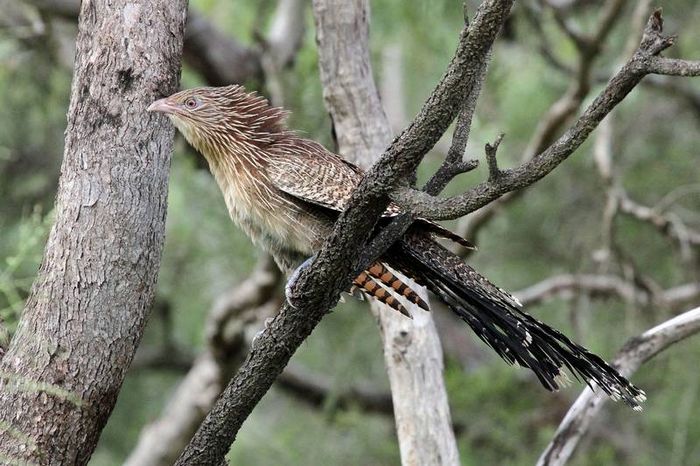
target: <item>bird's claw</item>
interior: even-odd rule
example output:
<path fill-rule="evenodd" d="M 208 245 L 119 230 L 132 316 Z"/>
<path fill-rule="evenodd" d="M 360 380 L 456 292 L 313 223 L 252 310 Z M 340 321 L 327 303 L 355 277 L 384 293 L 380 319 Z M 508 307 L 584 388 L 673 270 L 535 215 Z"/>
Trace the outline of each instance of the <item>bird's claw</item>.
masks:
<path fill-rule="evenodd" d="M 315 254 L 308 258 L 300 265 L 296 268 L 290 277 L 285 286 L 285 295 L 286 299 L 290 306 L 296 309 L 297 306 L 294 303 L 299 297 L 294 295 L 294 291 L 293 289 L 296 284 L 301 273 L 305 268 L 309 267 L 313 260 L 314 260 L 316 256 Z"/>

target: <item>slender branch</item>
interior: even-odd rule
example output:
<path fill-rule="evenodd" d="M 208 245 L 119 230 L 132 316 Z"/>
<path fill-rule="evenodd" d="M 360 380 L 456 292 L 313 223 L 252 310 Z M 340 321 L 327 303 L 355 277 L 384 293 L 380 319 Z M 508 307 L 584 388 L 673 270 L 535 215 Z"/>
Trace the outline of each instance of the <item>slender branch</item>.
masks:
<path fill-rule="evenodd" d="M 696 231 L 684 225 L 680 219 L 668 214 L 664 214 L 650 207 L 645 206 L 630 199 L 624 192 L 620 191 L 618 195 L 620 196 L 620 202 L 619 206 L 620 212 L 627 214 L 641 221 L 648 222 L 656 228 L 663 234 L 678 242 L 682 250 L 687 246 L 697 247 L 700 246 L 700 231 Z"/>
<path fill-rule="evenodd" d="M 674 344 L 700 332 L 700 308 L 695 308 L 661 324 L 628 341 L 622 348 L 613 361 L 613 365 L 617 367 L 621 374 L 628 378 L 644 363 Z M 569 410 L 559 427 L 554 437 L 538 460 L 537 466 L 563 466 L 571 459 L 577 446 L 588 431 L 593 420 L 600 411 L 607 398 L 593 392 L 590 388 L 586 388 Z"/>
<path fill-rule="evenodd" d="M 531 306 L 547 300 L 553 297 L 562 296 L 567 297 L 573 294 L 585 293 L 594 296 L 606 297 L 611 296 L 617 296 L 628 302 L 639 303 L 649 303 L 649 293 L 644 289 L 639 287 L 616 275 L 600 274 L 563 274 L 550 277 L 519 291 L 513 293 L 524 306 Z M 700 297 L 700 283 L 689 283 L 664 290 L 659 296 L 660 300 L 664 305 L 672 307 L 689 302 Z"/>
<path fill-rule="evenodd" d="M 562 63 L 554 56 L 546 36 L 539 22 L 542 12 L 533 12 L 531 7 L 526 1 L 524 9 L 526 16 L 540 38 L 542 52 L 548 62 L 558 69 L 562 69 L 573 78 L 573 82 L 563 95 L 552 105 L 540 120 L 521 158 L 522 162 L 526 162 L 545 150 L 561 132 L 567 122 L 576 114 L 585 98 L 589 93 L 593 64 L 604 49 L 603 44 L 615 23 L 619 19 L 621 10 L 625 3 L 625 0 L 617 0 L 612 2 L 606 3 L 606 7 L 600 15 L 594 34 L 590 37 L 585 38 L 586 47 L 578 47 L 578 61 L 575 68 L 570 68 Z M 501 209 L 517 200 L 527 192 L 524 188 L 514 192 L 509 192 L 460 220 L 457 233 L 475 243 L 479 232 Z M 462 248 L 459 253 L 465 257 L 474 251 Z M 550 2 L 549 7 L 561 10 Z M 640 40 L 635 38 L 634 47 Z"/>
<path fill-rule="evenodd" d="M 470 133 L 471 125 L 477 102 L 485 76 L 490 57 L 490 53 L 480 65 L 479 72 L 475 81 L 464 98 L 460 112 L 457 119 L 452 141 L 444 162 L 422 190 L 432 195 L 439 194 L 452 179 L 458 175 L 475 169 L 478 165 L 478 160 L 463 160 Z"/>
<path fill-rule="evenodd" d="M 455 197 L 440 199 L 415 190 L 400 188 L 396 190 L 393 197 L 400 204 L 416 215 L 435 220 L 456 218 L 467 214 L 487 204 L 505 193 L 529 186 L 548 174 L 577 149 L 610 111 L 640 82 L 643 77 L 659 67 L 658 63 L 665 63 L 666 58 L 656 57 L 659 53 L 673 44 L 674 38 L 662 35 L 662 20 L 659 10 L 652 15 L 647 25 L 640 46 L 632 57 L 610 81 L 606 87 L 566 133 L 544 151 L 529 161 L 512 170 L 505 170 L 496 182 L 486 181 Z M 678 66 L 678 60 L 673 60 L 673 67 Z M 691 67 L 689 74 L 695 69 Z"/>
<path fill-rule="evenodd" d="M 654 57 L 649 57 L 646 65 L 648 73 L 652 74 L 676 76 L 687 77 L 695 77 L 700 76 L 700 61 L 694 61 L 661 57 L 656 56 Z"/>
<path fill-rule="evenodd" d="M 490 53 L 487 53 L 478 67 L 475 79 L 464 95 L 456 123 L 451 144 L 444 161 L 436 172 L 424 186 L 423 191 L 430 195 L 438 195 L 455 176 L 478 168 L 478 159 L 463 160 L 470 133 L 471 125 L 477 102 L 482 86 L 490 59 Z M 409 212 L 394 219 L 389 225 L 382 229 L 364 249 L 361 258 L 361 264 L 369 263 L 372 259 L 379 256 L 388 249 L 395 240 L 404 234 L 417 217 Z M 465 25 L 468 25 L 465 3 Z"/>

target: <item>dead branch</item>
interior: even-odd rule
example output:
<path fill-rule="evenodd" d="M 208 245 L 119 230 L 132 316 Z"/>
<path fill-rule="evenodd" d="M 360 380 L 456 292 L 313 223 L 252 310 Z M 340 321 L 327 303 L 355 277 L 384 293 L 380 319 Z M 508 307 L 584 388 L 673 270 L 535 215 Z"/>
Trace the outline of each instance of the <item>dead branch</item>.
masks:
<path fill-rule="evenodd" d="M 566 70 L 573 78 L 572 83 L 565 93 L 556 101 L 551 106 L 540 120 L 521 158 L 522 163 L 528 161 L 551 145 L 570 119 L 576 114 L 590 90 L 593 70 L 593 64 L 602 52 L 604 43 L 619 17 L 625 1 L 609 2 L 600 16 L 595 31 L 590 37 L 578 37 L 578 34 L 569 29 L 568 33 L 577 46 L 578 58 L 576 65 L 573 69 L 559 61 L 554 55 L 539 20 L 544 11 L 534 12 L 528 3 L 524 3 L 524 12 L 540 38 L 542 53 L 554 67 Z M 458 234 L 476 243 L 479 231 L 503 208 L 517 200 L 527 192 L 524 188 L 516 191 L 507 193 L 460 220 L 458 228 Z M 569 28 L 568 23 L 564 17 L 564 10 L 554 6 L 549 1 L 551 7 L 556 13 L 559 25 L 563 28 Z M 473 250 L 461 249 L 462 256 L 468 256 Z"/>
<path fill-rule="evenodd" d="M 646 289 L 639 287 L 616 275 L 596 274 L 563 274 L 550 277 L 515 293 L 514 294 L 525 307 L 537 304 L 555 297 L 561 297 L 568 298 L 583 293 L 596 297 L 618 297 L 625 301 L 644 304 L 650 304 L 650 296 Z M 694 299 L 700 298 L 700 283 L 689 283 L 664 290 L 659 296 L 660 302 L 669 307 L 675 307 L 681 304 L 685 304 Z"/>
<path fill-rule="evenodd" d="M 434 220 L 451 219 L 465 215 L 507 193 L 529 186 L 548 174 L 576 150 L 597 126 L 600 122 L 646 75 L 656 73 L 683 76 L 700 76 L 700 63 L 661 57 L 658 55 L 673 44 L 675 37 L 663 35 L 661 14 L 658 10 L 649 20 L 639 47 L 634 54 L 569 130 L 543 152 L 514 169 L 505 170 L 497 182 L 483 182 L 460 195 L 449 198 L 438 198 L 425 193 L 407 188 L 400 188 L 396 190 L 393 197 L 398 203 L 417 215 Z"/>
<path fill-rule="evenodd" d="M 622 348 L 613 361 L 613 365 L 617 367 L 622 375 L 629 378 L 641 365 L 674 344 L 700 332 L 700 308 L 695 308 L 673 318 L 659 325 L 628 341 Z M 564 419 L 559 426 L 554 437 L 538 460 L 537 466 L 564 466 L 572 457 L 576 448 L 589 429 L 593 420 L 600 411 L 607 398 L 593 392 L 590 388 L 586 388 L 569 410 Z"/>

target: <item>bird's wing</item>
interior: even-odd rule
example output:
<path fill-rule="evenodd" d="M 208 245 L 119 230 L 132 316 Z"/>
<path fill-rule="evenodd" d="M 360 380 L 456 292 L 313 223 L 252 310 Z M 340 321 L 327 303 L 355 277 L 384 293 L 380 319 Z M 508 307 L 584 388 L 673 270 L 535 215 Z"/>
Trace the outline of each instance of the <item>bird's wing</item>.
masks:
<path fill-rule="evenodd" d="M 346 161 L 339 156 L 328 151 L 319 144 L 312 141 L 302 140 L 303 142 L 296 141 L 294 145 L 281 147 L 269 161 L 266 170 L 269 177 L 274 186 L 286 193 L 299 199 L 337 211 L 341 211 L 345 209 L 353 191 L 359 183 L 363 175 L 359 168 Z"/>
<path fill-rule="evenodd" d="M 344 211 L 352 193 L 364 175 L 361 169 L 326 149 L 315 141 L 295 139 L 292 144 L 279 145 L 267 166 L 267 173 L 274 185 L 281 191 L 310 203 L 337 211 Z M 434 222 L 418 218 L 417 222 L 432 233 L 457 243 L 469 249 L 476 249 L 471 243 Z M 402 213 L 401 207 L 392 202 L 386 208 L 383 217 L 394 217 Z"/>

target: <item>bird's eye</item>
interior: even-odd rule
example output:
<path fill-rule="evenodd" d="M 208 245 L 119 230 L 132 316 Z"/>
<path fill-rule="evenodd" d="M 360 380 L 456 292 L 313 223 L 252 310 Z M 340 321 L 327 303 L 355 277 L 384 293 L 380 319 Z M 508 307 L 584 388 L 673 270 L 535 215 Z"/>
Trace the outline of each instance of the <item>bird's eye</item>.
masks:
<path fill-rule="evenodd" d="M 189 109 L 193 109 L 197 107 L 198 105 L 198 101 L 193 97 L 189 97 L 184 101 L 184 105 Z"/>

